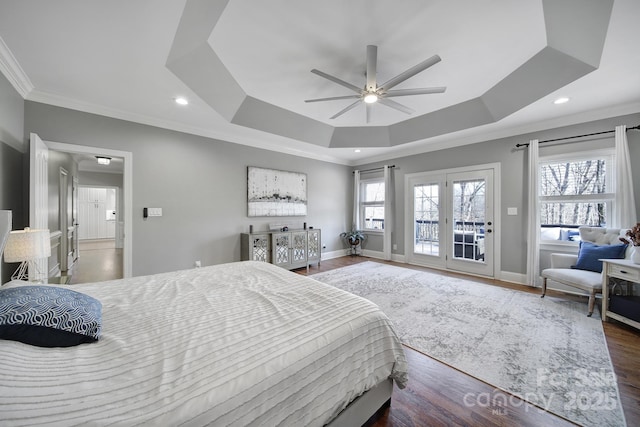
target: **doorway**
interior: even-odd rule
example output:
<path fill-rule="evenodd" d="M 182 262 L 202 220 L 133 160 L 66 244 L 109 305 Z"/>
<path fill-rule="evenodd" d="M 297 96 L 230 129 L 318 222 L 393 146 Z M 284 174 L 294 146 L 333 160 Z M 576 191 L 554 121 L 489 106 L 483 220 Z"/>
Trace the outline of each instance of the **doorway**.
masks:
<path fill-rule="evenodd" d="M 499 163 L 466 168 L 409 174 L 405 177 L 406 225 L 405 234 L 407 261 L 411 264 L 433 267 L 489 277 L 494 277 L 498 261 L 496 246 L 498 231 L 495 226 L 499 216 L 498 199 L 494 183 L 499 177 Z"/>
<path fill-rule="evenodd" d="M 47 141 L 43 141 L 35 134 L 31 134 L 30 166 L 30 224 L 43 228 L 47 228 L 47 216 L 48 212 L 47 195 L 48 186 L 45 173 L 37 173 L 40 169 L 36 160 L 42 159 L 45 166 L 49 150 L 72 154 L 93 157 L 97 155 L 122 159 L 122 193 L 121 197 L 122 229 L 121 233 L 122 241 L 121 257 L 122 271 L 122 277 L 132 277 L 132 224 L 133 220 L 131 208 L 132 204 L 132 153 L 123 151 Z M 78 246 L 74 245 L 75 254 L 81 256 Z M 73 204 L 71 208 L 72 212 L 76 210 L 77 205 Z M 72 182 L 77 186 L 78 183 L 74 177 Z M 75 186 L 70 193 L 75 194 Z M 43 200 L 41 204 L 33 201 Z"/>

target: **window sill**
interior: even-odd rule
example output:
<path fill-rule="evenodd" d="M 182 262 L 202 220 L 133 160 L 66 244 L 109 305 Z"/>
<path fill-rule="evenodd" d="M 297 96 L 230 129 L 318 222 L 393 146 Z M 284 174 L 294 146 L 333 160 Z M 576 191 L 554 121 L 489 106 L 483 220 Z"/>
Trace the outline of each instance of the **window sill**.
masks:
<path fill-rule="evenodd" d="M 572 252 L 577 252 L 579 246 L 579 242 L 575 241 L 552 241 L 548 240 L 546 241 L 541 241 L 539 246 L 541 250 L 555 251 Z"/>
<path fill-rule="evenodd" d="M 384 234 L 384 230 L 370 230 L 364 229 L 366 230 L 362 230 L 365 234 L 380 235 Z"/>

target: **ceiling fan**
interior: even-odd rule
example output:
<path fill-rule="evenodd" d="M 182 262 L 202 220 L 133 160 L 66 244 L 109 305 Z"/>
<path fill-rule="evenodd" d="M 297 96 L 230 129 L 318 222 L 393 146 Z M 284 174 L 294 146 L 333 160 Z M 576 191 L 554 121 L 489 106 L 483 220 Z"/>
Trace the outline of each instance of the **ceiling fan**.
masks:
<path fill-rule="evenodd" d="M 376 79 L 377 59 L 377 45 L 368 45 L 366 49 L 366 81 L 364 89 L 316 69 L 312 69 L 311 72 L 340 85 L 354 91 L 357 95 L 350 95 L 304 100 L 308 103 L 352 99 L 357 100 L 331 117 L 329 119 L 335 119 L 354 108 L 364 101 L 366 108 L 366 122 L 369 123 L 372 105 L 376 102 L 410 115 L 414 110 L 390 99 L 392 97 L 440 93 L 445 91 L 447 87 L 440 87 L 409 89 L 390 90 L 390 89 L 441 61 L 439 56 L 435 55 L 401 73 L 379 86 Z"/>

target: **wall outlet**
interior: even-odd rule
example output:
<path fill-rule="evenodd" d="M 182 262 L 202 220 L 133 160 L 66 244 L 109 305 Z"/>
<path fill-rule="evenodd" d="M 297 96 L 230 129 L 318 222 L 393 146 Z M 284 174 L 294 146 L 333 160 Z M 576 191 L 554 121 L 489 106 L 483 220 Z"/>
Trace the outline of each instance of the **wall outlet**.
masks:
<path fill-rule="evenodd" d="M 200 268 L 201 266 L 201 261 L 199 260 L 195 261 L 194 264 L 195 268 Z"/>

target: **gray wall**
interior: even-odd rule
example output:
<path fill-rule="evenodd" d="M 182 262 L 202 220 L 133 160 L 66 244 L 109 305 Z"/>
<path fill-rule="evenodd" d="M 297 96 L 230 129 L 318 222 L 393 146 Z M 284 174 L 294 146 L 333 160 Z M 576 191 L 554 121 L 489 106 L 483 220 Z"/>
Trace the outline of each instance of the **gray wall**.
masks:
<path fill-rule="evenodd" d="M 267 229 L 270 222 L 306 223 L 311 226 L 322 229 L 322 236 L 327 252 L 342 249 L 343 245 L 338 236 L 350 223 L 351 168 L 339 165 L 249 147 L 43 104 L 27 101 L 25 105 L 24 133 L 35 132 L 44 140 L 132 152 L 133 159 L 133 219 L 133 275 L 140 275 L 189 268 L 198 260 L 207 265 L 240 260 L 240 233 L 247 231 L 251 223 L 256 230 Z M 248 218 L 246 203 L 247 165 L 308 173 L 308 214 L 306 218 Z M 142 219 L 143 207 L 163 207 L 163 217 Z"/>
<path fill-rule="evenodd" d="M 13 220 L 13 229 L 24 228 L 27 224 L 25 205 L 26 201 L 22 198 L 25 193 L 25 182 L 24 175 L 26 169 L 24 163 L 24 135 L 23 131 L 24 117 L 24 100 L 0 72 L 0 210 L 12 210 Z M 15 266 L 8 266 L 0 259 L 1 284 L 9 280 Z"/>
<path fill-rule="evenodd" d="M 620 125 L 634 126 L 640 124 L 640 114 L 625 116 L 543 131 L 431 152 L 358 166 L 362 170 L 376 167 L 386 164 L 395 164 L 395 214 L 396 222 L 392 233 L 393 243 L 397 244 L 397 250 L 393 254 L 404 255 L 404 178 L 406 174 L 499 162 L 501 166 L 501 181 L 500 185 L 502 222 L 501 226 L 501 271 L 526 274 L 527 185 L 528 187 L 526 149 L 516 149 L 515 145 L 535 138 L 543 140 L 610 130 Z M 640 165 L 640 131 L 627 131 L 632 164 Z M 365 248 L 374 251 L 382 251 L 382 238 L 367 239 Z M 640 206 L 640 172 L 635 172 L 634 177 L 636 203 Z M 581 144 L 577 143 L 570 146 L 576 152 L 584 150 L 586 146 L 593 148 L 591 143 Z M 518 216 L 506 216 L 507 207 L 518 207 Z"/>
<path fill-rule="evenodd" d="M 83 171 L 78 172 L 79 181 L 79 185 L 84 186 L 109 187 L 116 187 L 123 188 L 123 175 L 115 173 L 106 173 Z"/>

